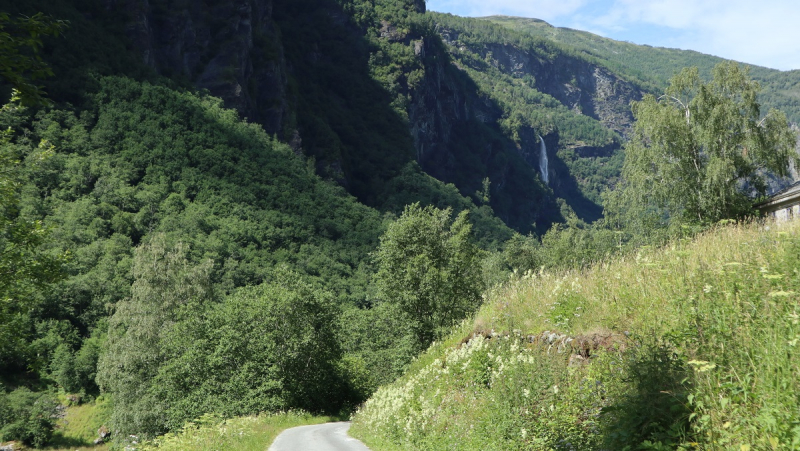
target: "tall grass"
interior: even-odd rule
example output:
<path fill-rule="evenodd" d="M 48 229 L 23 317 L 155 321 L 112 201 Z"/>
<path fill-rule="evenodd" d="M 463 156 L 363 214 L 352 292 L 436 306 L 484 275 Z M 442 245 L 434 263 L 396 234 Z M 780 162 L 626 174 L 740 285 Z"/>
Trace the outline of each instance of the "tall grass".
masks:
<path fill-rule="evenodd" d="M 111 401 L 105 396 L 101 396 L 91 402 L 78 405 L 73 405 L 66 407 L 63 418 L 58 422 L 51 444 L 45 449 L 57 450 L 82 451 L 86 450 L 103 451 L 109 448 L 106 444 L 94 445 L 93 441 L 99 437 L 98 431 L 102 426 L 107 425 L 111 414 Z"/>
<path fill-rule="evenodd" d="M 263 414 L 256 416 L 240 417 L 224 420 L 212 415 L 207 415 L 197 420 L 188 423 L 179 431 L 161 436 L 152 441 L 134 447 L 142 451 L 176 451 L 189 450 L 206 451 L 227 450 L 250 451 L 265 451 L 280 433 L 287 428 L 305 425 L 324 423 L 332 419 L 328 417 L 313 416 L 302 412 L 285 412 L 287 413 Z"/>
<path fill-rule="evenodd" d="M 659 249 L 643 248 L 637 253 L 581 271 L 530 273 L 491 292 L 472 324 L 463 326 L 445 343 L 433 346 L 397 384 L 380 390 L 357 415 L 353 432 L 378 449 L 468 449 L 472 446 L 499 449 L 800 449 L 800 306 L 800 223 L 752 223 L 722 225 L 691 240 L 680 241 Z M 526 337 L 546 331 L 559 338 L 560 347 Z M 471 331 L 480 337 L 462 345 L 458 340 Z M 420 426 L 416 430 L 399 428 L 404 423 Z M 453 355 L 468 355 L 453 365 Z M 477 372 L 489 376 L 476 380 Z M 484 339 L 493 333 L 500 338 Z"/>

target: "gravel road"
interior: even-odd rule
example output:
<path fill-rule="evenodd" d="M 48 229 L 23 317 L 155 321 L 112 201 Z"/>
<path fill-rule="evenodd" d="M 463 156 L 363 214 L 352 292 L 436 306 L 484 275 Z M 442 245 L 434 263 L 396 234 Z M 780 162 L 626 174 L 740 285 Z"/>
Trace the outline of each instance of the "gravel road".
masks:
<path fill-rule="evenodd" d="M 304 426 L 287 429 L 279 435 L 267 451 L 370 451 L 361 441 L 349 436 L 347 432 L 350 427 L 350 422 L 338 422 L 316 425 Z"/>

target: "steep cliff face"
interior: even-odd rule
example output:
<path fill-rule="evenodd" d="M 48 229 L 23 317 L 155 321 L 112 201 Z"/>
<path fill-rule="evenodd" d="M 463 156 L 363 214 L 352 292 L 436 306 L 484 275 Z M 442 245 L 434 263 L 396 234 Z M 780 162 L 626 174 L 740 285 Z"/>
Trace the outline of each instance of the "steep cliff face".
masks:
<path fill-rule="evenodd" d="M 454 127 L 459 123 L 472 122 L 483 124 L 494 124 L 502 114 L 502 110 L 491 102 L 486 96 L 480 96 L 476 89 L 469 89 L 469 80 L 454 68 L 441 45 L 433 39 L 421 38 L 414 43 L 415 53 L 423 62 L 424 78 L 411 92 L 408 108 L 410 132 L 413 137 L 417 160 L 425 170 L 440 179 L 450 179 L 455 177 L 453 163 L 458 156 L 451 153 L 450 144 L 453 140 Z M 490 146 L 483 150 L 487 158 L 491 156 L 492 150 Z"/>
<path fill-rule="evenodd" d="M 556 196 L 580 203 L 581 197 L 568 168 L 556 157 L 559 147 L 582 148 L 583 155 L 608 154 L 617 148 L 614 142 L 590 143 L 563 139 L 556 126 L 538 127 L 523 124 L 509 128 L 502 123 L 515 113 L 480 87 L 454 54 L 456 49 L 469 51 L 509 77 L 534 80 L 535 89 L 559 101 L 568 112 L 593 118 L 612 130 L 624 134 L 632 121 L 627 105 L 639 92 L 604 68 L 561 54 L 549 59 L 507 43 L 464 44 L 453 27 L 428 28 L 424 20 L 403 18 L 425 12 L 425 0 L 406 0 L 364 10 L 367 3 L 332 0 L 236 0 L 231 2 L 200 0 L 106 0 L 106 9 L 121 11 L 127 16 L 126 36 L 145 63 L 163 75 L 188 82 L 223 99 L 226 105 L 286 140 L 296 149 L 315 159 L 318 174 L 334 179 L 368 205 L 381 205 L 380 191 L 408 162 L 416 160 L 424 171 L 442 181 L 455 184 L 462 194 L 477 199 L 484 178 L 491 179 L 491 204 L 496 214 L 513 227 L 526 232 L 535 226 L 541 232 L 560 217 Z M 549 188 L 542 180 L 537 163 L 541 158 L 540 134 L 544 137 L 552 162 Z M 597 205 L 577 211 L 589 220 L 599 216 Z M 388 15 L 387 7 L 406 11 Z"/>
<path fill-rule="evenodd" d="M 272 20 L 273 8 L 272 0 L 238 0 L 227 2 L 207 2 L 200 0 L 191 0 L 183 2 L 138 0 L 106 0 L 106 8 L 123 12 L 127 17 L 126 33 L 135 51 L 139 53 L 146 64 L 163 75 L 189 81 L 201 89 L 206 89 L 213 95 L 222 98 L 227 106 L 236 109 L 244 116 L 263 125 L 269 133 L 280 132 L 287 109 L 286 93 L 287 79 L 283 52 Z"/>
<path fill-rule="evenodd" d="M 636 86 L 618 77 L 607 69 L 578 58 L 563 54 L 547 59 L 510 44 L 488 43 L 477 45 L 459 41 L 459 31 L 443 27 L 438 30 L 444 42 L 452 49 L 469 50 L 501 71 L 515 78 L 533 77 L 535 89 L 553 97 L 575 113 L 586 115 L 599 121 L 608 128 L 623 135 L 627 134 L 633 120 L 629 105 L 631 101 L 641 99 L 642 93 Z"/>
<path fill-rule="evenodd" d="M 480 190 L 484 178 L 490 178 L 490 204 L 496 214 L 512 227 L 525 232 L 535 229 L 545 230 L 551 222 L 559 218 L 555 197 L 538 176 L 534 165 L 528 164 L 524 150 L 531 150 L 538 159 L 539 152 L 532 147 L 539 141 L 534 137 L 532 142 L 515 143 L 499 129 L 498 122 L 504 114 L 502 107 L 480 91 L 473 81 L 451 58 L 438 35 L 418 36 L 412 43 L 415 54 L 421 61 L 424 72 L 423 78 L 410 89 L 408 108 L 409 127 L 413 138 L 417 161 L 426 172 L 441 180 L 455 184 L 464 195 L 472 195 Z"/>

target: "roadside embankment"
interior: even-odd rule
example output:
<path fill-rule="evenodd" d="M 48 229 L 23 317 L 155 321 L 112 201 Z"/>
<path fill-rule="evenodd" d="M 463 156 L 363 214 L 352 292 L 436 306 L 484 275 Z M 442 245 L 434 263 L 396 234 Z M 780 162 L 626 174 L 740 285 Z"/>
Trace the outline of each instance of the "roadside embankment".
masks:
<path fill-rule="evenodd" d="M 659 249 L 643 248 L 637 253 L 581 271 L 529 273 L 492 291 L 475 319 L 456 328 L 448 338 L 431 346 L 396 383 L 382 388 L 356 413 L 351 433 L 376 450 L 409 449 L 573 449 L 580 450 L 623 449 L 797 449 L 800 445 L 800 358 L 797 353 L 800 337 L 800 224 L 747 223 L 719 226 L 691 240 L 683 240 Z"/>

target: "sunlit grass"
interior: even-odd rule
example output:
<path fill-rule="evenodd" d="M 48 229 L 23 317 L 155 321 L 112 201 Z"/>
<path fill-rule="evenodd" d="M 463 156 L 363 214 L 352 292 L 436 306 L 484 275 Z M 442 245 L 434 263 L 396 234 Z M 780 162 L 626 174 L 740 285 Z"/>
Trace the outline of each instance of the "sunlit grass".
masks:
<path fill-rule="evenodd" d="M 94 401 L 80 405 L 67 407 L 64 418 L 60 420 L 55 431 L 51 446 L 46 449 L 79 451 L 90 450 L 103 451 L 109 449 L 106 444 L 94 445 L 93 441 L 99 437 L 98 431 L 102 426 L 107 425 L 111 412 L 110 402 L 103 396 Z"/>
<path fill-rule="evenodd" d="M 397 383 L 380 390 L 356 416 L 353 432 L 376 449 L 466 449 L 471 445 L 487 449 L 547 449 L 561 443 L 581 443 L 580 449 L 610 449 L 630 439 L 644 440 L 642 431 L 653 430 L 648 449 L 800 449 L 800 360 L 797 356 L 800 339 L 800 222 L 778 224 L 754 222 L 719 226 L 691 240 L 678 241 L 660 249 L 644 248 L 633 254 L 580 271 L 530 273 L 492 291 L 472 322 L 463 324 L 446 342 L 432 346 Z M 580 351 L 567 348 L 562 355 L 551 347 L 529 347 L 527 336 L 552 331 L 562 337 L 615 336 L 624 341 L 620 347 L 593 350 L 587 364 L 568 355 Z M 487 351 L 473 344 L 458 345 L 470 333 L 503 337 L 486 341 Z M 637 409 L 653 417 L 644 422 L 629 414 Z M 447 359 L 466 353 L 464 363 L 450 364 Z M 481 367 L 490 375 L 486 381 L 476 382 Z M 530 398 L 520 397 L 521 392 L 536 394 Z"/>
<path fill-rule="evenodd" d="M 250 451 L 265 451 L 280 433 L 285 429 L 297 426 L 326 423 L 333 420 L 329 417 L 315 416 L 300 412 L 290 412 L 286 413 L 265 414 L 222 420 L 210 415 L 205 416 L 193 422 L 187 423 L 181 431 L 164 435 L 151 442 L 141 445 L 137 449 L 144 451 L 196 450 L 201 451 L 231 450 Z"/>
<path fill-rule="evenodd" d="M 736 284 L 746 285 L 749 291 L 767 293 L 780 286 L 776 279 L 763 278 L 761 268 L 767 268 L 784 253 L 786 244 L 796 241 L 799 227 L 796 223 L 782 225 L 779 230 L 754 223 L 718 227 L 695 239 L 674 243 L 662 249 L 643 248 L 635 254 L 585 270 L 527 274 L 519 280 L 496 289 L 489 295 L 489 301 L 476 317 L 475 327 L 507 331 L 518 329 L 535 333 L 544 330 L 557 330 L 573 334 L 587 333 L 596 329 L 635 330 L 663 333 L 683 323 L 692 309 L 710 307 L 709 300 L 732 290 Z"/>

